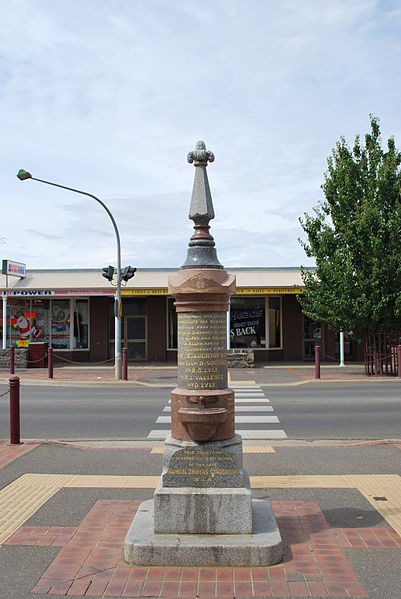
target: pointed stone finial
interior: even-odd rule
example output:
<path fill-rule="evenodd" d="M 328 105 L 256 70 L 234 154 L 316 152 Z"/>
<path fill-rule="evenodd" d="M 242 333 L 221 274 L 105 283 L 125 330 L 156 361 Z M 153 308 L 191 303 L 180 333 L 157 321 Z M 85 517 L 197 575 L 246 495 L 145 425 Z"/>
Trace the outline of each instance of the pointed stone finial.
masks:
<path fill-rule="evenodd" d="M 188 153 L 187 157 L 188 163 L 194 163 L 195 169 L 195 175 L 189 214 L 189 218 L 194 221 L 194 227 L 195 231 L 190 240 L 186 263 L 180 268 L 223 268 L 217 258 L 214 239 L 209 232 L 209 221 L 213 219 L 215 215 L 206 169 L 208 162 L 214 162 L 214 155 L 211 151 L 207 150 L 204 141 L 198 141 L 195 150 Z"/>
<path fill-rule="evenodd" d="M 207 162 L 214 162 L 214 154 L 210 151 L 206 150 L 205 142 L 199 140 L 196 145 L 195 150 L 188 153 L 187 158 L 188 162 L 190 163 L 194 162 L 194 165 L 197 166 L 201 164 L 207 167 Z"/>

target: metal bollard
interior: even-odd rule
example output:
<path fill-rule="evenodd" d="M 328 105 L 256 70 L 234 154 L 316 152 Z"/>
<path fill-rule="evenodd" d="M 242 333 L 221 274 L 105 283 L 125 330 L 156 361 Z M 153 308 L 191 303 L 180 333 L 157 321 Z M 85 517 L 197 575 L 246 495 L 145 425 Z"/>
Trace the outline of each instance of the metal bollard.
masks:
<path fill-rule="evenodd" d="M 53 349 L 54 348 L 50 347 L 48 349 L 48 378 L 53 379 Z"/>
<path fill-rule="evenodd" d="M 320 347 L 321 346 L 317 345 L 315 347 L 315 379 L 320 379 Z"/>
<path fill-rule="evenodd" d="M 15 351 L 13 347 L 11 347 L 10 350 L 10 374 L 14 374 L 15 370 Z"/>
<path fill-rule="evenodd" d="M 122 351 L 122 380 L 128 380 L 128 376 L 127 359 L 127 348 L 123 348 Z"/>
<path fill-rule="evenodd" d="M 398 378 L 401 378 L 401 344 L 398 344 L 397 347 L 398 366 Z"/>
<path fill-rule="evenodd" d="M 10 407 L 10 444 L 20 444 L 20 378 L 17 376 L 11 376 L 9 379 Z"/>

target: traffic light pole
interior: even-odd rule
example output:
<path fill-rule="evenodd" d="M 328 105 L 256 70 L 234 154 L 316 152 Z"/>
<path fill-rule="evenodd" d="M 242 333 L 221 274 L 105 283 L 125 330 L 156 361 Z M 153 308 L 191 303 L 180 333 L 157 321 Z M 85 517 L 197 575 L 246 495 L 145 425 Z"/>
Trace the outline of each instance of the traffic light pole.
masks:
<path fill-rule="evenodd" d="M 120 381 L 122 372 L 121 347 L 121 317 L 120 313 L 121 305 L 121 247 L 119 231 L 115 220 L 111 212 L 104 202 L 102 201 L 93 194 L 69 187 L 33 177 L 31 174 L 21 170 L 17 175 L 20 180 L 30 179 L 73 192 L 90 197 L 100 204 L 107 212 L 112 222 L 116 236 L 117 248 L 117 287 L 115 299 L 115 379 Z"/>

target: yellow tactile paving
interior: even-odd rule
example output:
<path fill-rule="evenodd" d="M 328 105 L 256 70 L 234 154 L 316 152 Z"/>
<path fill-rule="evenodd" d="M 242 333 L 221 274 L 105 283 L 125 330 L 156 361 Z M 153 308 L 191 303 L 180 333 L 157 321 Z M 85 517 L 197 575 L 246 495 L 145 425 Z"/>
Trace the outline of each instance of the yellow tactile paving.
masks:
<path fill-rule="evenodd" d="M 102 475 L 77 475 L 64 486 L 71 488 L 151 488 L 155 488 L 160 477 L 158 476 L 136 476 Z"/>
<path fill-rule="evenodd" d="M 6 539 L 10 536 L 30 517 L 45 503 L 65 485 L 72 476 L 68 475 L 30 474 L 25 474 L 6 487 L 0 490 L 0 544 L 4 543 Z"/>
<path fill-rule="evenodd" d="M 249 454 L 258 453 L 275 453 L 275 449 L 271 446 L 263 445 L 244 445 L 243 448 L 243 453 L 251 453 Z M 150 453 L 157 454 L 163 454 L 164 448 L 162 447 L 153 447 Z"/>
<path fill-rule="evenodd" d="M 355 486 L 359 491 L 394 529 L 401 535 L 401 478 L 397 475 L 360 475 L 352 476 L 351 474 L 350 479 L 354 481 Z M 376 497 L 381 499 L 374 499 Z"/>
<path fill-rule="evenodd" d="M 275 449 L 271 446 L 265 445 L 244 445 L 243 448 L 243 453 L 251 454 L 260 453 L 275 453 Z"/>
<path fill-rule="evenodd" d="M 397 475 L 354 475 L 305 475 L 283 476 L 268 476 L 250 477 L 251 488 L 354 488 L 358 490 L 393 528 L 401 536 L 401 477 Z M 385 500 L 375 500 L 374 497 L 385 498 Z"/>
<path fill-rule="evenodd" d="M 0 545 L 10 536 L 50 498 L 62 488 L 145 488 L 152 489 L 156 487 L 159 476 L 78 475 L 36 474 L 25 474 L 0 491 Z M 401 477 L 397 475 L 301 475 L 279 476 L 250 476 L 251 488 L 356 488 L 396 531 L 401 536 Z M 255 449 L 259 446 L 247 446 L 251 449 Z"/>

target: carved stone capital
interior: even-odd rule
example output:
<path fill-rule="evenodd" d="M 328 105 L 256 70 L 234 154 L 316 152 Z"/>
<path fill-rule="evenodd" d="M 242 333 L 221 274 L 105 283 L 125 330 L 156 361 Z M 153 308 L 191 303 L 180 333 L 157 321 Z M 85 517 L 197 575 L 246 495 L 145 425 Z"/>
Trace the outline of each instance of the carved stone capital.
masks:
<path fill-rule="evenodd" d="M 235 293 L 236 287 L 236 282 L 235 275 L 229 274 L 225 270 L 215 269 L 188 269 L 179 271 L 169 276 L 169 294 L 176 298 L 176 308 L 177 312 L 203 312 L 224 311 L 228 310 L 228 298 Z"/>

